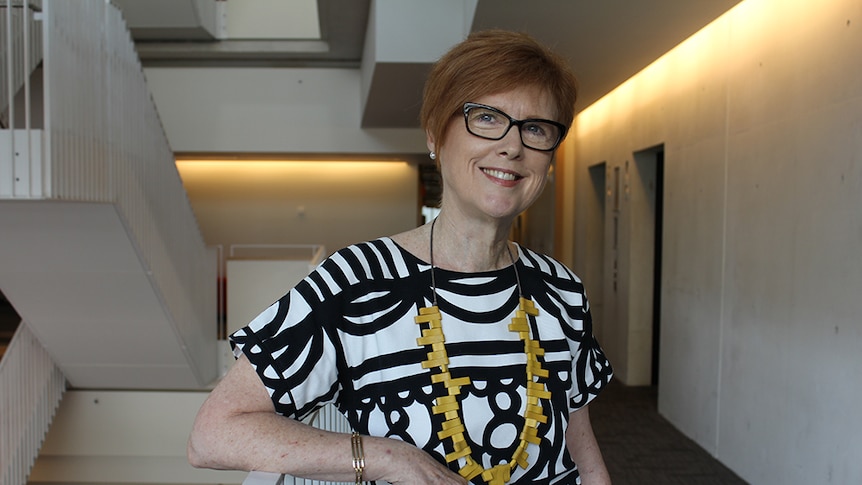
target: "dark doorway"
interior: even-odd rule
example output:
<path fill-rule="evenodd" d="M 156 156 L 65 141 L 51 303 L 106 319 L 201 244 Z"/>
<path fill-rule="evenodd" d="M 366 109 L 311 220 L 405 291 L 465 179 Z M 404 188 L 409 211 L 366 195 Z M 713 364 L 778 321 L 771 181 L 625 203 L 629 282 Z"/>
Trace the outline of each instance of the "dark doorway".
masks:
<path fill-rule="evenodd" d="M 659 145 L 634 153 L 638 187 L 636 192 L 640 194 L 633 203 L 633 217 L 642 219 L 634 224 L 640 228 L 633 237 L 633 243 L 641 248 L 638 252 L 646 260 L 643 269 L 649 268 L 650 275 L 644 274 L 642 281 L 648 292 L 644 297 L 649 298 L 651 331 L 650 383 L 654 386 L 658 385 L 660 370 L 661 306 L 663 206 L 664 174 L 664 145 Z"/>
<path fill-rule="evenodd" d="M 664 179 L 664 151 L 663 147 L 655 153 L 655 167 L 656 171 L 655 186 L 655 228 L 653 293 L 652 372 L 652 385 L 657 386 L 659 379 L 659 367 L 661 320 L 661 293 L 662 271 L 662 245 L 663 223 L 663 201 Z"/>
<path fill-rule="evenodd" d="M 606 342 L 607 329 L 608 325 L 605 301 L 605 239 L 606 197 L 607 189 L 606 180 L 607 164 L 603 162 L 589 167 L 589 174 L 592 190 L 586 202 L 586 231 L 585 244 L 587 256 L 584 262 L 583 276 L 585 287 L 587 291 L 594 325 L 593 331 L 599 342 Z"/>

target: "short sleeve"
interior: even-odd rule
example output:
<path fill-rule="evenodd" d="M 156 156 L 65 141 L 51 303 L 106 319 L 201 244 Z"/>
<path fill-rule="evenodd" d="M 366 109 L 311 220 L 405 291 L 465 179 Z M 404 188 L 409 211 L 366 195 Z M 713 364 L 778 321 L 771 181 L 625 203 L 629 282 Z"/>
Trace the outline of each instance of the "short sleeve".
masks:
<path fill-rule="evenodd" d="M 612 378 L 613 372 L 611 364 L 605 355 L 594 335 L 591 315 L 586 297 L 584 295 L 582 309 L 582 325 L 577 339 L 570 340 L 570 346 L 572 350 L 572 391 L 569 404 L 572 411 L 576 410 L 586 405 L 591 401 L 605 388 Z"/>
<path fill-rule="evenodd" d="M 568 404 L 570 413 L 586 405 L 600 393 L 611 380 L 613 372 L 611 365 L 593 334 L 593 324 L 588 301 L 583 283 L 573 271 L 554 258 L 522 248 L 520 261 L 529 272 L 524 282 L 528 292 L 547 312 L 558 324 L 568 349 L 571 385 L 568 389 Z"/>
<path fill-rule="evenodd" d="M 333 302 L 321 300 L 319 292 L 314 291 L 312 278 L 308 277 L 255 318 L 248 325 L 230 335 L 230 342 L 235 356 L 245 355 L 261 379 L 269 394 L 278 413 L 293 418 L 302 419 L 319 407 L 333 400 L 338 391 L 338 374 L 336 366 L 336 355 L 338 346 L 333 340 L 335 334 L 326 330 L 324 323 L 326 312 L 323 308 Z"/>

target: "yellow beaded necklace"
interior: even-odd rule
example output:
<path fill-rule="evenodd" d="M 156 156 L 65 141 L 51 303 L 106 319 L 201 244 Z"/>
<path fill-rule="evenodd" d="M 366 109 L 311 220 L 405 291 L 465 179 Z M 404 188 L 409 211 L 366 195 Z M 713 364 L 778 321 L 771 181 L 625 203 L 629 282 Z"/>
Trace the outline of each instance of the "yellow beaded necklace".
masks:
<path fill-rule="evenodd" d="M 447 464 L 464 457 L 465 465 L 460 468 L 459 474 L 469 481 L 479 475 L 490 485 L 503 485 L 511 479 L 511 473 L 517 465 L 525 469 L 528 465 L 526 448 L 529 443 L 540 444 L 541 438 L 537 436 L 537 425 L 548 422 L 540 399 L 550 399 L 551 395 L 544 383 L 533 381 L 536 377 L 548 378 L 548 371 L 542 367 L 538 357 L 544 355 L 544 350 L 538 342 L 530 338 L 528 315 L 537 316 L 539 312 L 531 300 L 524 298 L 515 262 L 510 249 L 509 254 L 515 272 L 519 295 L 519 307 L 508 328 L 511 332 L 516 332 L 524 343 L 524 351 L 527 357 L 526 370 L 526 396 L 527 402 L 524 425 L 520 435 L 520 443 L 509 462 L 486 469 L 474 460 L 471 455 L 472 451 L 464 435 L 466 429 L 460 416 L 460 406 L 458 400 L 461 386 L 470 385 L 470 377 L 452 378 L 448 368 L 449 362 L 441 320 L 441 314 L 437 305 L 437 290 L 434 276 L 433 235 L 436 218 L 431 225 L 430 259 L 433 297 L 433 306 L 419 309 L 419 314 L 415 319 L 416 324 L 427 324 L 428 328 L 422 330 L 422 336 L 416 340 L 421 348 L 430 345 L 432 351 L 427 353 L 428 358 L 421 363 L 424 369 L 439 368 L 440 373 L 431 376 L 432 383 L 443 383 L 448 395 L 438 397 L 431 411 L 435 414 L 444 414 L 445 420 L 438 435 L 439 440 L 451 439 L 454 451 L 445 456 Z"/>

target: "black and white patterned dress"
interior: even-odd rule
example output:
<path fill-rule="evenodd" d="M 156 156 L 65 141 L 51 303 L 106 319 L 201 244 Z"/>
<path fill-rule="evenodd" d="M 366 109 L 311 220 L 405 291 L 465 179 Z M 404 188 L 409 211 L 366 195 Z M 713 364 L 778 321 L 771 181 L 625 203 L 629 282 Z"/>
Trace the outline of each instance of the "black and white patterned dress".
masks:
<path fill-rule="evenodd" d="M 244 352 L 269 391 L 277 412 L 300 420 L 328 402 L 336 405 L 359 433 L 400 439 L 417 445 L 445 463 L 444 456 L 451 451 L 451 441 L 436 438 L 444 417 L 430 413 L 433 400 L 446 392 L 441 384 L 432 384 L 430 375 L 440 370 L 421 368 L 429 350 L 416 344 L 423 328 L 413 321 L 420 308 L 432 305 L 430 266 L 398 246 L 388 237 L 344 248 L 327 259 L 301 283 L 230 338 L 237 356 Z M 461 414 L 474 459 L 486 468 L 510 461 L 519 441 L 525 406 L 526 357 L 522 340 L 507 328 L 519 303 L 515 272 L 510 268 L 470 274 L 434 269 L 451 377 L 469 376 L 471 383 L 460 391 Z M 570 413 L 590 402 L 611 380 L 611 367 L 594 337 L 587 302 L 581 282 L 564 264 L 519 246 L 517 264 L 524 296 L 533 300 L 540 315 L 530 318 L 531 335 L 546 350 L 541 365 L 550 372 L 544 381 L 552 399 L 541 401 L 549 420 L 537 428 L 542 444 L 527 446 L 529 469 L 515 468 L 511 483 L 550 484 L 579 483 L 576 467 L 567 452 L 564 437 Z M 464 459 L 448 465 L 457 472 Z M 483 483 L 479 476 L 472 482 Z"/>

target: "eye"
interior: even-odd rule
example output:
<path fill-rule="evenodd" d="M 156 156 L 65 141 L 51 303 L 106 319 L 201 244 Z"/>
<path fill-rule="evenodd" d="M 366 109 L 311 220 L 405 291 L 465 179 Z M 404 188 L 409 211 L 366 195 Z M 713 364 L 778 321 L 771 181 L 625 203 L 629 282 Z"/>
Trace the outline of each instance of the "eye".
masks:
<path fill-rule="evenodd" d="M 551 137 L 551 131 L 549 126 L 543 123 L 534 122 L 530 123 L 525 123 L 522 128 L 522 133 L 534 139 L 545 139 Z"/>
<path fill-rule="evenodd" d="M 504 118 L 501 114 L 494 111 L 482 108 L 473 108 L 470 113 L 470 119 L 471 123 L 475 123 L 477 125 L 490 127 L 502 124 L 508 124 L 508 120 Z"/>

